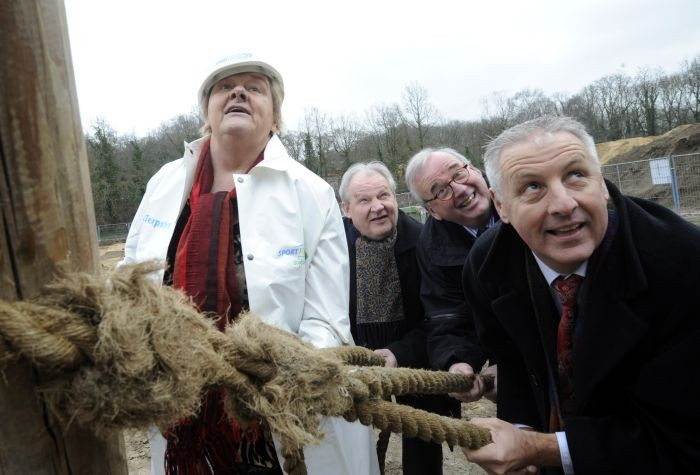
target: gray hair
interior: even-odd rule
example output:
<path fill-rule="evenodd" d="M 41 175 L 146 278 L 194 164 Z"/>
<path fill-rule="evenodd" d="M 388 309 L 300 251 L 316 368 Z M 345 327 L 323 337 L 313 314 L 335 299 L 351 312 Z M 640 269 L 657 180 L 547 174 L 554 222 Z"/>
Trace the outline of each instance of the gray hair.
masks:
<path fill-rule="evenodd" d="M 414 155 L 408 162 L 405 173 L 406 184 L 410 191 L 413 198 L 423 204 L 426 202 L 416 189 L 415 181 L 420 174 L 428 158 L 435 153 L 445 153 L 454 157 L 466 165 L 471 165 L 470 160 L 452 148 L 425 148 Z"/>
<path fill-rule="evenodd" d="M 490 184 L 495 193 L 500 196 L 502 181 L 500 162 L 503 150 L 507 147 L 527 139 L 538 133 L 553 134 L 559 132 L 566 132 L 573 135 L 582 142 L 588 154 L 599 166 L 600 164 L 594 140 L 586 130 L 584 125 L 572 118 L 563 116 L 544 116 L 521 123 L 505 130 L 485 146 L 484 161 L 486 173 L 490 180 Z"/>
<path fill-rule="evenodd" d="M 359 162 L 352 165 L 346 170 L 342 177 L 338 192 L 342 202 L 348 203 L 350 198 L 348 195 L 348 188 L 354 176 L 360 172 L 374 172 L 384 177 L 388 183 L 391 189 L 395 194 L 396 190 L 396 183 L 391 173 L 384 163 L 377 161 L 371 161 L 369 162 Z"/>

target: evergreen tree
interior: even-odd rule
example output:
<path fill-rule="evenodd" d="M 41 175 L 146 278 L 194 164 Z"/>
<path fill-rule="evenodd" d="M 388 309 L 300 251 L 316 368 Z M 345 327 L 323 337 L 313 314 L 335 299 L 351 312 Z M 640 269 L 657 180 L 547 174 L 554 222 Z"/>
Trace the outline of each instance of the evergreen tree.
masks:
<path fill-rule="evenodd" d="M 117 212 L 115 204 L 115 191 L 118 190 L 119 172 L 116 162 L 117 139 L 115 133 L 106 122 L 100 120 L 93 127 L 93 135 L 87 137 L 87 144 L 88 158 L 91 165 L 91 177 L 96 218 L 97 224 L 107 224 L 117 222 Z"/>

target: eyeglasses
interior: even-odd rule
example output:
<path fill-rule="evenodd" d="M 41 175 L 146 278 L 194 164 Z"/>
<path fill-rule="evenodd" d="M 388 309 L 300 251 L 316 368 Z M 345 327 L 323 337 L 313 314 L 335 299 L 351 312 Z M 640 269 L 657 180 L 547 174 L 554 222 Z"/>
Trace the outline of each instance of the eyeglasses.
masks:
<path fill-rule="evenodd" d="M 454 193 L 454 191 L 452 187 L 452 183 L 465 184 L 468 180 L 470 175 L 469 170 L 469 165 L 467 164 L 457 170 L 450 181 L 442 187 L 438 189 L 437 193 L 430 199 L 425 201 L 424 203 L 428 203 L 432 201 L 437 200 L 445 201 L 451 199 Z"/>

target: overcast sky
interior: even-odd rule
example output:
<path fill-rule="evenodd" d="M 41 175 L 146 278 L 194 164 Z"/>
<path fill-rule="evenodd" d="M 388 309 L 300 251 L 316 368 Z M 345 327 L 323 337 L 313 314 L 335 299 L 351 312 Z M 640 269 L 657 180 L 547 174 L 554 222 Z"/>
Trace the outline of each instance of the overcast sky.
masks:
<path fill-rule="evenodd" d="M 74 69 L 83 125 L 87 132 L 96 118 L 105 119 L 118 133 L 144 135 L 169 119 L 196 107 L 196 92 L 210 64 L 232 52 L 251 51 L 265 58 L 283 74 L 286 96 L 282 114 L 289 129 L 297 129 L 305 108 L 316 107 L 330 114 L 354 114 L 362 120 L 372 104 L 399 102 L 405 86 L 415 80 L 428 91 L 430 101 L 446 119 L 476 120 L 482 112 L 481 101 L 495 90 L 510 94 L 526 88 L 541 88 L 548 96 L 558 91 L 572 94 L 601 77 L 620 72 L 634 76 L 640 67 L 662 68 L 665 73 L 680 71 L 681 63 L 700 54 L 700 0 L 422 0 L 358 0 L 338 2 L 331 0 L 241 1 L 187 0 L 65 0 Z"/>

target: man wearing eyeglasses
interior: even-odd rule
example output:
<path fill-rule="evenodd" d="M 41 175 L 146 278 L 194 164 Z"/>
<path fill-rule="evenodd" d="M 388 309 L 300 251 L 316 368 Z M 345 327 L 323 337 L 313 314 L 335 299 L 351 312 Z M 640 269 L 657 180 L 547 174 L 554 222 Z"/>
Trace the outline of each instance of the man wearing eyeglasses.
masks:
<path fill-rule="evenodd" d="M 488 185 L 482 172 L 471 164 L 467 158 L 450 148 L 433 149 L 429 148 L 419 152 L 409 160 L 406 170 L 406 182 L 413 196 L 421 202 L 430 215 L 423 228 L 417 247 L 417 256 L 422 275 L 421 294 L 429 329 L 428 352 L 432 366 L 436 369 L 469 375 L 477 373 L 487 359 L 478 340 L 469 307 L 466 302 L 462 288 L 462 268 L 466 258 L 478 236 L 499 219 L 491 201 Z M 464 403 L 479 399 L 483 393 L 483 384 L 479 378 L 470 392 L 450 394 Z"/>

